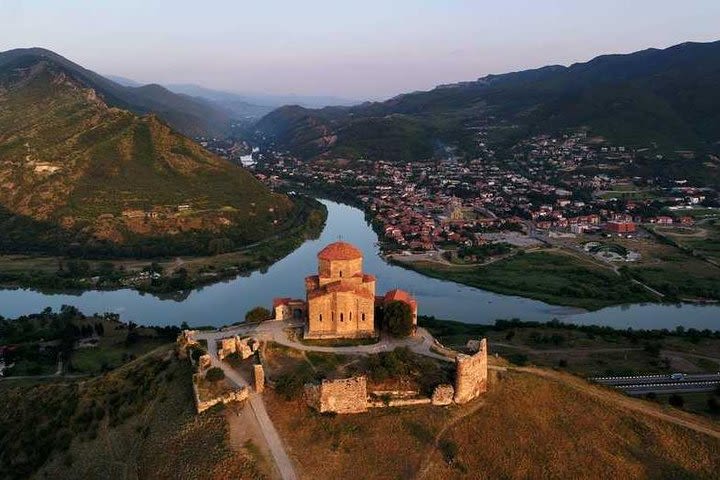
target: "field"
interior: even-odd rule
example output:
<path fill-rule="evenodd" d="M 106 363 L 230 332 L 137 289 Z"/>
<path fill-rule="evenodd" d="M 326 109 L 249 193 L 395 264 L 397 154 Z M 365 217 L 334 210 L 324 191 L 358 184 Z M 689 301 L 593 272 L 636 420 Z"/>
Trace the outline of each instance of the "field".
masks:
<path fill-rule="evenodd" d="M 338 478 L 613 478 L 655 478 L 660 471 L 668 478 L 713 478 L 720 464 L 716 453 L 720 447 L 720 434 L 714 438 L 674 425 L 654 415 L 668 412 L 674 415 L 683 415 L 642 400 L 629 399 L 616 393 L 592 386 L 565 374 L 550 372 L 548 377 L 524 372 L 506 372 L 493 377 L 489 394 L 463 407 L 420 407 L 372 410 L 366 414 L 329 416 L 313 413 L 300 401 L 287 401 L 277 395 L 267 394 L 268 410 L 303 478 L 331 479 Z M 687 417 L 703 426 L 703 420 Z"/>
<path fill-rule="evenodd" d="M 640 286 L 589 260 L 557 250 L 527 252 L 484 266 L 475 268 L 447 266 L 428 262 L 400 263 L 429 276 L 450 280 L 499 293 L 534 298 L 551 304 L 572 306 L 593 310 L 616 304 L 650 301 L 656 298 Z"/>
<path fill-rule="evenodd" d="M 719 264 L 720 264 L 720 220 L 710 220 L 696 227 L 681 228 L 675 227 L 655 227 L 656 232 L 667 237 L 681 247 L 689 251 L 694 252 Z"/>

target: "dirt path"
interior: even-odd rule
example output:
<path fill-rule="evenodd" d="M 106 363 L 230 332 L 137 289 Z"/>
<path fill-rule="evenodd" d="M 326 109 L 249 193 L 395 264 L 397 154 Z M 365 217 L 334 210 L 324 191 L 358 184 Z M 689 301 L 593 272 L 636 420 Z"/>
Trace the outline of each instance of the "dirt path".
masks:
<path fill-rule="evenodd" d="M 431 461 L 434 451 L 439 448 L 440 441 L 446 432 L 451 428 L 458 424 L 462 420 L 475 413 L 485 405 L 484 401 L 480 400 L 473 402 L 469 408 L 465 409 L 459 414 L 449 419 L 437 433 L 434 438 L 433 444 L 429 447 L 422 464 L 415 478 L 422 479 L 426 477 L 430 468 L 432 465 L 432 461 Z"/>
<path fill-rule="evenodd" d="M 508 369 L 538 376 L 561 383 L 605 403 L 611 404 L 622 409 L 633 411 L 707 435 L 720 440 L 720 426 L 709 423 L 679 411 L 672 415 L 664 412 L 657 407 L 646 403 L 644 401 L 613 392 L 606 391 L 581 379 L 550 370 L 545 370 L 532 367 L 513 367 Z"/>

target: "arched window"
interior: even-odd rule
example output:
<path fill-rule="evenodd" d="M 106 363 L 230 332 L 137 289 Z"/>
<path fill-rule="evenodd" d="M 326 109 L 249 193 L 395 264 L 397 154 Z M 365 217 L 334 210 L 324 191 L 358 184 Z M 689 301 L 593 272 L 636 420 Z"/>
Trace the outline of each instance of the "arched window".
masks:
<path fill-rule="evenodd" d="M 342 313 L 340 313 L 340 321 L 343 322 L 344 320 L 344 314 Z"/>
<path fill-rule="evenodd" d="M 363 311 L 362 316 L 362 321 L 365 321 L 365 314 Z"/>
<path fill-rule="evenodd" d="M 352 312 L 350 312 L 349 316 L 349 320 L 352 321 Z"/>
<path fill-rule="evenodd" d="M 319 314 L 319 320 L 321 323 L 323 319 L 322 318 L 322 314 Z"/>
<path fill-rule="evenodd" d="M 339 271 L 339 276 L 342 277 L 343 275 L 342 270 Z"/>

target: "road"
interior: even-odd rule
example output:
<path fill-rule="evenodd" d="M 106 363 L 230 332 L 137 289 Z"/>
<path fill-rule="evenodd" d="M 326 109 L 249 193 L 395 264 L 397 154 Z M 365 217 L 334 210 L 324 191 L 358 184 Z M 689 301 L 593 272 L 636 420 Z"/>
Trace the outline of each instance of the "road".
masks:
<path fill-rule="evenodd" d="M 297 476 L 292 463 L 285 449 L 281 439 L 268 414 L 261 395 L 255 393 L 246 380 L 233 368 L 227 363 L 220 361 L 217 352 L 217 339 L 239 334 L 240 329 L 233 329 L 231 333 L 227 331 L 199 332 L 195 338 L 207 340 L 209 353 L 211 357 L 212 365 L 223 370 L 227 379 L 239 388 L 247 387 L 250 391 L 249 404 L 253 412 L 281 478 L 285 480 L 296 480 Z"/>
<path fill-rule="evenodd" d="M 669 375 L 654 375 L 619 377 L 601 377 L 591 378 L 590 380 L 600 384 L 615 388 L 631 395 L 641 395 L 649 393 L 687 393 L 708 392 L 713 391 L 720 386 L 720 374 L 689 374 L 679 378 L 674 379 Z"/>

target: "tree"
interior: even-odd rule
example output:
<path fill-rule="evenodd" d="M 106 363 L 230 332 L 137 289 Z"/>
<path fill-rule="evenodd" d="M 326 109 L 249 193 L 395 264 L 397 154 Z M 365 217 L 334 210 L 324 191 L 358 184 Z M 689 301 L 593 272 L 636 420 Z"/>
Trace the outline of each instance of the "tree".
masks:
<path fill-rule="evenodd" d="M 217 382 L 222 380 L 226 377 L 224 372 L 221 368 L 215 367 L 211 367 L 207 372 L 205 376 L 206 379 L 211 382 Z"/>
<path fill-rule="evenodd" d="M 271 312 L 267 309 L 261 306 L 257 306 L 246 313 L 245 318 L 246 322 L 254 323 L 258 323 L 267 320 L 271 318 Z"/>
<path fill-rule="evenodd" d="M 390 334 L 396 337 L 407 337 L 413 332 L 412 311 L 407 303 L 399 301 L 392 301 L 385 306 L 384 313 L 384 319 L 386 323 L 387 329 Z"/>

